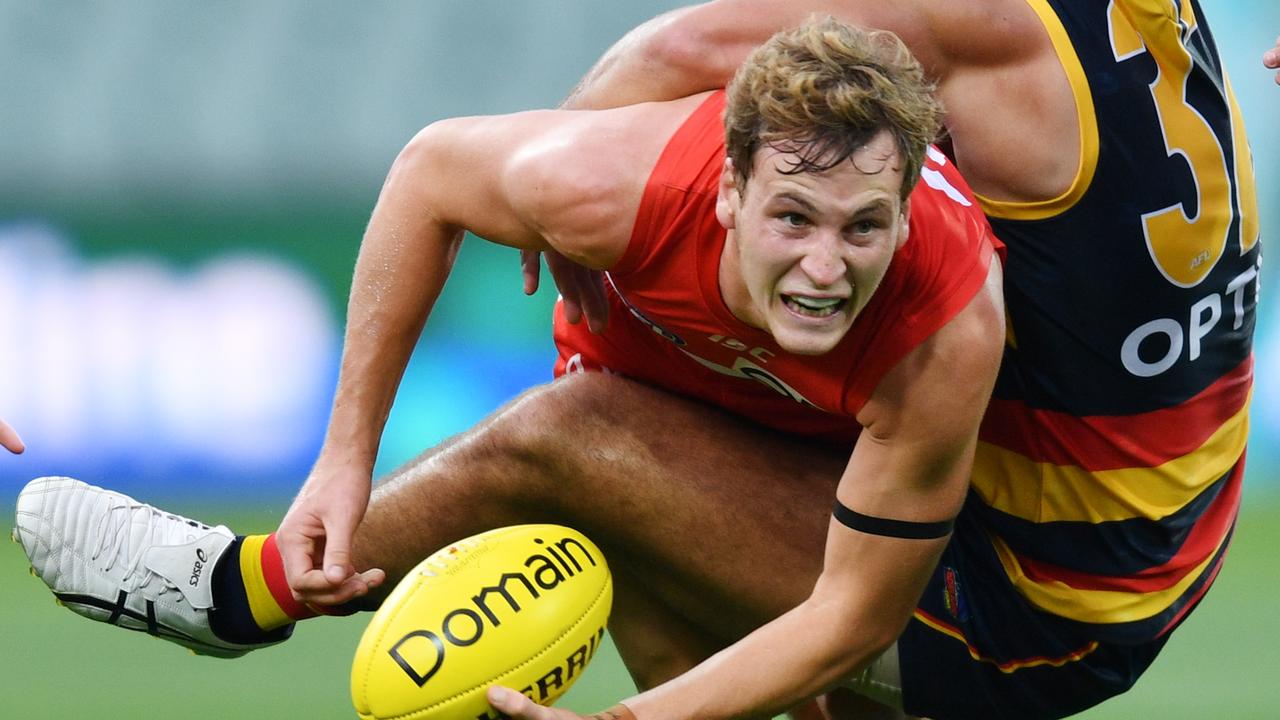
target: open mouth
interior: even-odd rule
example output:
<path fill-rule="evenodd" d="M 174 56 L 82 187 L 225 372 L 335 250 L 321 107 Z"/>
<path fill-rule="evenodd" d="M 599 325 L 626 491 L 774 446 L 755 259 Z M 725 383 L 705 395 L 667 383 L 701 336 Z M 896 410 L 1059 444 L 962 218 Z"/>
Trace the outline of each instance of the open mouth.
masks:
<path fill-rule="evenodd" d="M 823 298 L 783 294 L 781 298 L 785 306 L 794 313 L 805 317 L 824 318 L 834 315 L 841 311 L 847 302 L 847 298 L 839 298 L 835 297 Z"/>

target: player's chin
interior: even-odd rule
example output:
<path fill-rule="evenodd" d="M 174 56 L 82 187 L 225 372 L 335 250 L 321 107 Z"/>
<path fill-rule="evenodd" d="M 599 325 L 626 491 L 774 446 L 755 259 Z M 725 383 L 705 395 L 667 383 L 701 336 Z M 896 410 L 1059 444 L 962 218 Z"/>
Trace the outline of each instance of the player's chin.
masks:
<path fill-rule="evenodd" d="M 774 335 L 775 339 L 781 348 L 791 354 L 806 356 L 818 356 L 833 351 L 845 334 L 845 329 L 839 331 L 816 332 L 810 331 L 798 331 L 781 332 Z"/>
<path fill-rule="evenodd" d="M 852 324 L 852 319 L 846 312 L 840 312 L 830 317 L 821 319 L 809 318 L 798 318 L 789 313 L 774 323 L 771 329 L 775 340 L 785 351 L 797 355 L 813 356 L 826 354 L 834 349 L 846 335 Z"/>

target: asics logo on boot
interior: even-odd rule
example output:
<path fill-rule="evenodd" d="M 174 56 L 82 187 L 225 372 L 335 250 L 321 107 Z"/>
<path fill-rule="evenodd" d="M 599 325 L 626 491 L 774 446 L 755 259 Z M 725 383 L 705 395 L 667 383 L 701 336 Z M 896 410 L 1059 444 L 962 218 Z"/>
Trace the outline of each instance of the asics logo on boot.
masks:
<path fill-rule="evenodd" d="M 207 555 L 202 548 L 197 548 L 196 553 L 197 559 L 193 566 L 189 581 L 190 586 L 195 587 L 198 583 L 203 568 L 208 561 Z"/>

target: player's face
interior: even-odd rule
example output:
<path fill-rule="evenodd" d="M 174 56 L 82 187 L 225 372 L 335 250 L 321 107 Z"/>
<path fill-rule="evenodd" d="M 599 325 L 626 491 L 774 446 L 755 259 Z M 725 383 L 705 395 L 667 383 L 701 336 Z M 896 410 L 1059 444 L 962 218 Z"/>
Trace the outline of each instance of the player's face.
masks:
<path fill-rule="evenodd" d="M 742 321 L 769 332 L 785 351 L 815 356 L 832 350 L 843 338 L 884 277 L 893 255 L 907 237 L 907 208 L 898 197 L 902 181 L 901 159 L 891 135 L 884 130 L 843 162 L 822 173 L 785 174 L 795 156 L 767 147 L 756 154 L 754 171 L 745 188 L 737 188 L 731 163 L 727 162 L 716 209 L 721 223 L 729 230 L 720 270 L 721 292 L 730 310 Z"/>

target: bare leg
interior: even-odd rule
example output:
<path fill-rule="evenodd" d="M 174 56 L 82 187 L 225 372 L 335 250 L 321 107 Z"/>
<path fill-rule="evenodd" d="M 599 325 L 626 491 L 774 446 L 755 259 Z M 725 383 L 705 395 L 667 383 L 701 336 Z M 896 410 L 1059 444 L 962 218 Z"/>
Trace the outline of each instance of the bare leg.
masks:
<path fill-rule="evenodd" d="M 684 673 L 729 643 L 714 637 L 673 612 L 649 592 L 642 582 L 625 569 L 614 565 L 613 570 L 615 584 L 614 605 L 609 624 L 610 634 L 638 689 L 646 690 Z"/>
<path fill-rule="evenodd" d="M 582 530 L 605 550 L 612 564 L 623 565 L 661 600 L 718 637 L 733 640 L 806 598 L 818 576 L 834 490 L 846 458 L 844 450 L 799 441 L 745 422 L 711 408 L 616 378 L 584 373 L 534 389 L 466 433 L 428 452 L 378 486 L 356 540 L 357 565 L 385 567 L 394 582 L 429 553 L 451 541 L 494 527 L 521 522 L 560 522 Z"/>
<path fill-rule="evenodd" d="M 377 486 L 355 543 L 357 566 L 382 566 L 394 582 L 426 555 L 449 542 L 494 527 L 525 522 L 558 522 L 580 529 L 600 545 L 614 568 L 619 585 L 610 632 L 639 686 L 652 686 L 681 672 L 806 598 L 819 573 L 834 491 L 848 451 L 770 431 L 704 405 L 616 378 L 589 372 L 531 390 L 472 429 L 421 456 Z"/>

